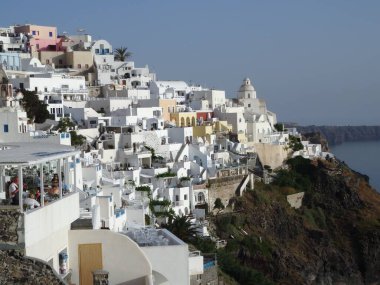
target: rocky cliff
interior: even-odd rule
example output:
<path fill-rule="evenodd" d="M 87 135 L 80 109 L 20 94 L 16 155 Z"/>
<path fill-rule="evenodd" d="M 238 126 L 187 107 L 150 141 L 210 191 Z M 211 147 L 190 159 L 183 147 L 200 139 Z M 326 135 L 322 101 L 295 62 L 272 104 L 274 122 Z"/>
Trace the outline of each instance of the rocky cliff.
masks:
<path fill-rule="evenodd" d="M 380 140 L 380 126 L 313 126 L 296 126 L 297 130 L 303 134 L 306 133 L 321 133 L 327 140 L 331 145 L 340 144 L 345 142 L 354 141 Z"/>
<path fill-rule="evenodd" d="M 289 170 L 283 170 L 278 173 L 274 183 L 270 185 L 257 183 L 254 191 L 246 192 L 245 196 L 237 198 L 233 204 L 233 212 L 219 215 L 214 218 L 215 230 L 220 239 L 227 239 L 227 246 L 218 252 L 219 264 L 222 270 L 233 277 L 241 284 L 349 284 L 380 284 L 380 195 L 368 185 L 366 177 L 350 170 L 346 165 L 334 160 L 326 161 L 310 161 L 300 157 L 289 161 Z M 301 191 L 305 192 L 302 207 L 298 209 L 290 208 L 285 196 Z"/>

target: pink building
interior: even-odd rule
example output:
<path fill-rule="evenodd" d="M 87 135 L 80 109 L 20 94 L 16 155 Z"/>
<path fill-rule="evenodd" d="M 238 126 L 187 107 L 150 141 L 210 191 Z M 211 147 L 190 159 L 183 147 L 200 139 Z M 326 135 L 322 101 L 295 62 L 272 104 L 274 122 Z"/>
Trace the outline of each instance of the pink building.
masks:
<path fill-rule="evenodd" d="M 26 34 L 30 36 L 29 43 L 29 49 L 32 54 L 35 52 L 47 50 L 52 51 L 58 51 L 59 49 L 57 45 L 60 39 L 57 39 L 57 27 L 41 26 L 33 25 L 27 24 L 29 25 L 15 26 L 15 33 L 22 33 Z"/>

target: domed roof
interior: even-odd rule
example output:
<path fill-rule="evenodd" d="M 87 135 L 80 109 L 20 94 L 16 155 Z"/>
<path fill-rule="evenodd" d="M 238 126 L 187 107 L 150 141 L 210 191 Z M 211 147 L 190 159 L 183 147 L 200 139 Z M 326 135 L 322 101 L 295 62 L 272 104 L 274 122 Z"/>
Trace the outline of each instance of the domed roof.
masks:
<path fill-rule="evenodd" d="M 249 78 L 245 78 L 243 81 L 243 82 L 239 90 L 239 92 L 255 91 L 255 90 Z"/>

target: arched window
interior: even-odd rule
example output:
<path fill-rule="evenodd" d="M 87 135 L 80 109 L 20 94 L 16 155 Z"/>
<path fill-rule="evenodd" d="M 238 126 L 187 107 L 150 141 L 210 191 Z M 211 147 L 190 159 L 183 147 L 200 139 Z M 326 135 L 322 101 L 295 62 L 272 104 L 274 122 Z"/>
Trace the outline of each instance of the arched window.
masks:
<path fill-rule="evenodd" d="M 203 192 L 199 192 L 198 195 L 197 199 L 198 197 L 198 202 L 200 203 L 204 203 L 205 201 L 205 196 Z"/>

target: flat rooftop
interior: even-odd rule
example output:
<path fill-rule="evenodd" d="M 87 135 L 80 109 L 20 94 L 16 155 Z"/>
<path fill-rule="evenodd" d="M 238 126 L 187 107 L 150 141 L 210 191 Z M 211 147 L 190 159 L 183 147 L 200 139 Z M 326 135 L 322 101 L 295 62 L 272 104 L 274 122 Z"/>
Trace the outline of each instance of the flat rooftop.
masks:
<path fill-rule="evenodd" d="M 40 143 L 17 142 L 15 143 L 0 143 L 0 165 L 12 165 L 16 164 L 27 165 L 31 165 L 45 162 L 69 157 L 80 153 L 81 152 L 69 146 L 59 145 L 58 144 Z"/>
<path fill-rule="evenodd" d="M 141 247 L 163 246 L 186 245 L 183 241 L 166 229 L 144 228 L 136 229 L 128 230 L 125 234 L 137 243 Z"/>

